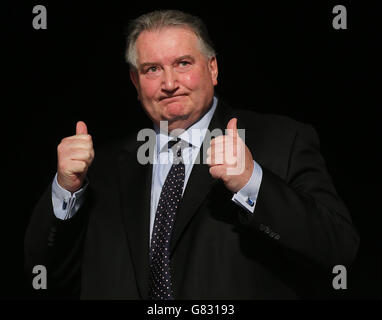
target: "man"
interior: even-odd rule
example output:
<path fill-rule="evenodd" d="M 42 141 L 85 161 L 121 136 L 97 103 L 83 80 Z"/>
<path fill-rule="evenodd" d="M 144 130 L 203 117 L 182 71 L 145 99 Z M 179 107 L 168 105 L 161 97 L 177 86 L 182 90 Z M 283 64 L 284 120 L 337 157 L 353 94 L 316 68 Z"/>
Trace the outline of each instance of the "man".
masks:
<path fill-rule="evenodd" d="M 151 162 L 143 164 L 138 154 L 143 142 L 134 136 L 94 153 L 91 137 L 84 122 L 77 122 L 76 135 L 63 139 L 58 147 L 58 167 L 55 179 L 35 208 L 25 239 L 27 271 L 39 264 L 46 265 L 50 290 L 68 295 L 79 295 L 83 298 L 162 299 L 288 299 L 308 296 L 313 288 L 311 280 L 317 270 L 331 270 L 336 264 L 348 264 L 354 259 L 358 246 L 358 237 L 347 210 L 337 195 L 319 152 L 318 138 L 311 127 L 283 117 L 233 110 L 214 94 L 218 73 L 217 59 L 203 23 L 197 18 L 178 11 L 157 11 L 142 16 L 133 21 L 130 26 L 126 56 L 130 66 L 130 76 L 144 110 L 154 124 L 155 140 Z M 206 130 L 228 130 L 210 141 Z M 239 136 L 238 127 L 245 130 L 245 139 Z M 201 154 L 208 156 L 198 164 Z M 196 138 L 191 132 L 200 132 Z M 168 128 L 163 129 L 163 120 Z"/>

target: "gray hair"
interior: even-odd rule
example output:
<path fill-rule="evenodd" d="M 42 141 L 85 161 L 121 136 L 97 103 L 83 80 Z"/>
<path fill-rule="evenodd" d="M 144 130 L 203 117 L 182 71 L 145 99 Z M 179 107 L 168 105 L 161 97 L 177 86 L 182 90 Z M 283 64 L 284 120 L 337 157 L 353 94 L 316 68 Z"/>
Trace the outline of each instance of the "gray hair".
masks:
<path fill-rule="evenodd" d="M 195 16 L 176 10 L 161 10 L 159 11 L 154 11 L 140 16 L 129 23 L 127 31 L 128 34 L 127 39 L 127 44 L 125 57 L 131 68 L 137 69 L 137 62 L 136 41 L 141 32 L 159 30 L 168 27 L 183 27 L 191 29 L 198 38 L 201 52 L 205 56 L 209 59 L 212 57 L 216 56 L 213 44 L 209 37 L 207 29 L 205 25 L 201 19 Z"/>

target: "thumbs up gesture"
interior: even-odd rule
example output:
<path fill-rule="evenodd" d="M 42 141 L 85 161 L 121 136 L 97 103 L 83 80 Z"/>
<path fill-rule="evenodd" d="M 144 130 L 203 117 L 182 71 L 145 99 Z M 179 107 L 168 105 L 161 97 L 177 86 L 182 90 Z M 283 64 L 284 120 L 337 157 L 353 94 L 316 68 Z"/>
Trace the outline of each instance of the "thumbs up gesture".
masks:
<path fill-rule="evenodd" d="M 209 148 L 207 151 L 207 162 L 210 167 L 209 171 L 212 177 L 217 179 L 221 179 L 229 190 L 235 193 L 245 186 L 249 180 L 252 174 L 254 166 L 252 154 L 238 134 L 236 118 L 232 118 L 227 125 L 227 135 L 219 136 L 213 139 Z"/>
<path fill-rule="evenodd" d="M 73 193 L 81 188 L 85 178 L 88 169 L 94 158 L 94 150 L 91 136 L 88 133 L 86 124 L 80 120 L 76 126 L 76 135 L 64 138 L 58 146 L 57 149 L 58 158 L 57 175 L 57 180 L 60 186 Z"/>

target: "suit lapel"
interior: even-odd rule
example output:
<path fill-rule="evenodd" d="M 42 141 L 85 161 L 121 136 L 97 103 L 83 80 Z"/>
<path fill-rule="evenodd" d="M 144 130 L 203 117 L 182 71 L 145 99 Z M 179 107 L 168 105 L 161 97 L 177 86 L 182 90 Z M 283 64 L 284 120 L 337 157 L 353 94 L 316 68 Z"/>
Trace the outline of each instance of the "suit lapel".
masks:
<path fill-rule="evenodd" d="M 173 253 L 187 226 L 197 211 L 197 210 L 209 193 L 210 190 L 216 182 L 216 180 L 212 178 L 209 172 L 209 167 L 207 164 L 203 164 L 203 152 L 206 152 L 210 145 L 209 137 L 206 135 L 197 159 L 200 159 L 200 164 L 194 164 L 189 179 L 176 215 L 175 223 L 170 245 L 170 252 Z M 222 104 L 219 99 L 218 105 L 212 118 L 209 126 L 209 130 L 217 129 L 221 129 L 224 135 L 224 130 L 226 127 L 227 120 L 229 117 L 227 107 Z"/>
<path fill-rule="evenodd" d="M 137 162 L 137 141 L 131 141 L 129 145 L 134 146 L 124 150 L 121 154 L 118 161 L 120 173 L 119 178 L 121 197 L 121 206 L 124 225 L 127 234 L 128 244 L 131 255 L 136 277 L 138 287 L 142 298 L 147 300 L 148 296 L 149 254 L 149 236 L 150 214 L 151 186 L 152 164 L 142 165 Z"/>

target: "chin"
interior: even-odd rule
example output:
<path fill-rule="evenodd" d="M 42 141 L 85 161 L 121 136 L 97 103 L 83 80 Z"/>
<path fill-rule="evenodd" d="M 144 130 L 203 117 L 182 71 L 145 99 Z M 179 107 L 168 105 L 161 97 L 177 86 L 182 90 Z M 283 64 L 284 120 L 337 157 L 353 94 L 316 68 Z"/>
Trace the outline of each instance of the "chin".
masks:
<path fill-rule="evenodd" d="M 175 114 L 177 115 L 172 114 L 174 115 L 170 115 L 165 119 L 168 121 L 168 125 L 169 131 L 170 132 L 175 129 L 179 128 L 182 129 L 186 129 L 187 125 L 188 127 L 188 123 L 189 115 L 187 114 Z"/>
<path fill-rule="evenodd" d="M 168 114 L 169 118 L 170 119 L 175 117 L 183 116 L 185 113 L 185 107 L 183 104 L 177 103 L 173 103 L 166 106 L 166 113 Z"/>

